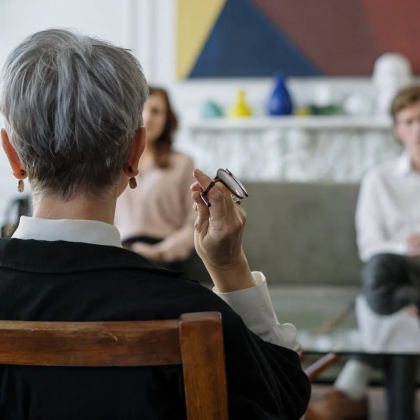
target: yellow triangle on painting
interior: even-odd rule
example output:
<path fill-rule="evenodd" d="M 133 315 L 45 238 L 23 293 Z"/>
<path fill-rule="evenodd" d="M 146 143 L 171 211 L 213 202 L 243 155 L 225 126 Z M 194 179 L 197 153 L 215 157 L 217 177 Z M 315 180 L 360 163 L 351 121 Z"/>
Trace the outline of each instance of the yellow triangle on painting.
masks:
<path fill-rule="evenodd" d="M 178 0 L 177 35 L 178 54 L 177 61 L 177 78 L 186 78 L 189 74 L 210 34 L 217 19 L 227 0 Z"/>

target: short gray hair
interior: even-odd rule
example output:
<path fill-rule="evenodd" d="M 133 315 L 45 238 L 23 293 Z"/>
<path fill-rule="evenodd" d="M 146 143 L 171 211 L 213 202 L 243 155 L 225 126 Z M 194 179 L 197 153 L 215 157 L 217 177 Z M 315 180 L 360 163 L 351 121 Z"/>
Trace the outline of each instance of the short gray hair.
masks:
<path fill-rule="evenodd" d="M 142 125 L 142 110 L 148 94 L 148 87 L 139 62 L 129 51 L 100 40 L 61 29 L 52 29 L 32 34 L 10 53 L 2 70 L 0 78 L 0 110 L 5 118 L 5 128 L 20 160 L 27 171 L 35 195 L 56 194 L 67 201 L 82 193 L 102 197 L 118 181 L 122 168 L 127 161 L 129 149 L 136 132 Z"/>

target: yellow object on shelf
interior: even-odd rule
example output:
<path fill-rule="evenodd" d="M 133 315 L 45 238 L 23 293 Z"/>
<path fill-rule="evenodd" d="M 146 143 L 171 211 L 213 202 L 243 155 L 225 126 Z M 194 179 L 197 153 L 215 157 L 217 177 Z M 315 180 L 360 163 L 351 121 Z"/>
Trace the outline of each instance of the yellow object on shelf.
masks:
<path fill-rule="evenodd" d="M 252 115 L 252 112 L 250 108 L 247 104 L 245 100 L 245 91 L 243 90 L 239 90 L 237 96 L 237 100 L 235 104 L 229 109 L 228 116 L 232 118 L 248 117 Z"/>
<path fill-rule="evenodd" d="M 295 114 L 297 116 L 307 116 L 311 115 L 311 111 L 309 107 L 300 107 L 296 109 Z"/>

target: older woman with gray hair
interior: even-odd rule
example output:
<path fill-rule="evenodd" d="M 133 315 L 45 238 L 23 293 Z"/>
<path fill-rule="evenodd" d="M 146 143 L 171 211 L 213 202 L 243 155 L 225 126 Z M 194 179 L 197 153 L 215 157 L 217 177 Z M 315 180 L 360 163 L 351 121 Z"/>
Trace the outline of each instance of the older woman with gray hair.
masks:
<path fill-rule="evenodd" d="M 221 311 L 223 321 L 230 419 L 298 419 L 304 413 L 309 397 L 309 383 L 300 366 L 294 326 L 277 322 L 262 273 L 251 273 L 240 243 L 246 214 L 232 199 L 227 189 L 198 170 L 194 171 L 196 182 L 192 187 L 192 203 L 197 211 L 194 243 L 215 284 L 212 291 L 182 277 L 181 273 L 162 269 L 137 254 L 122 248 L 119 233 L 113 225 L 116 200 L 137 173 L 138 163 L 145 145 L 145 131 L 142 125 L 142 110 L 149 91 L 139 63 L 128 51 L 98 40 L 63 30 L 48 30 L 31 35 L 10 53 L 1 74 L 0 109 L 5 119 L 5 128 L 1 132 L 2 143 L 20 190 L 28 178 L 33 192 L 33 218 L 23 217 L 13 239 L 0 239 L 0 320 L 72 321 L 147 320 L 178 317 L 184 312 Z M 176 366 L 141 368 L 37 368 L 21 366 L 0 366 L 0 416 L 1 420 L 16 419 L 186 419 L 185 404 L 182 392 L 182 371 Z"/>

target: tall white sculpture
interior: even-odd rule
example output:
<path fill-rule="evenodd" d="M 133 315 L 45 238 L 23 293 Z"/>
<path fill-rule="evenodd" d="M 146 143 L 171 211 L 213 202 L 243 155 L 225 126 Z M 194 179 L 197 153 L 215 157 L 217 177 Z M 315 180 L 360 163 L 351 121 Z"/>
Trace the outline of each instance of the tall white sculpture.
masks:
<path fill-rule="evenodd" d="M 396 94 L 402 89 L 410 85 L 413 81 L 412 69 L 410 61 L 404 56 L 398 53 L 385 53 L 376 60 L 373 73 L 372 80 L 376 90 L 375 114 L 380 115 L 389 115 L 391 103 Z"/>

